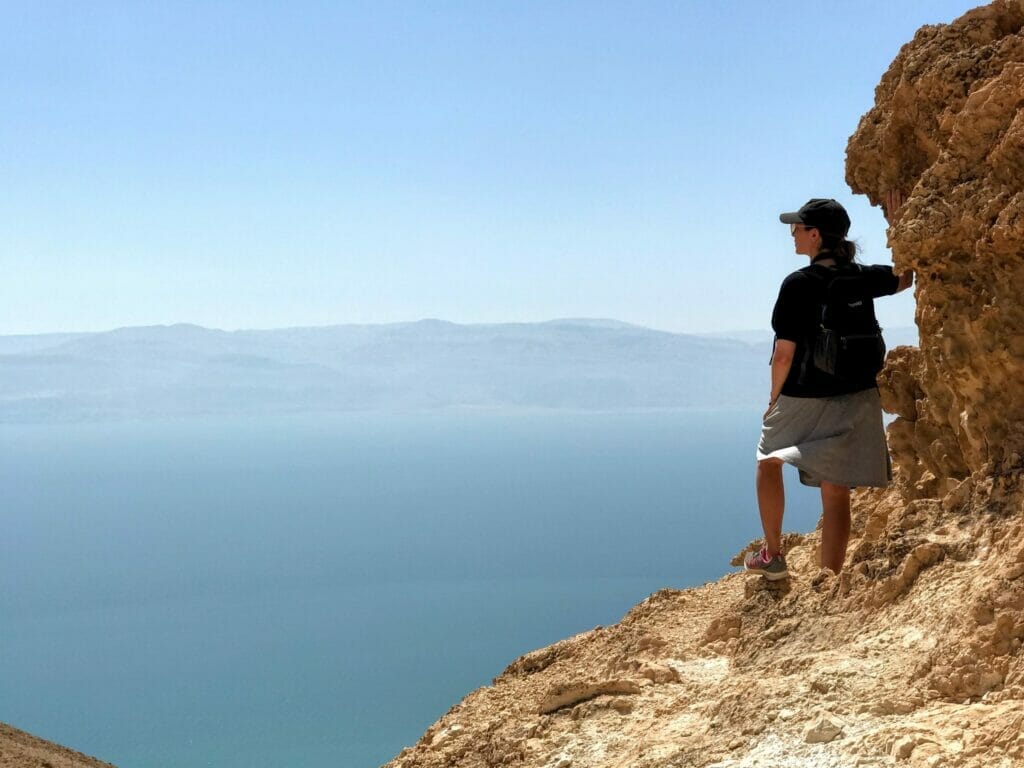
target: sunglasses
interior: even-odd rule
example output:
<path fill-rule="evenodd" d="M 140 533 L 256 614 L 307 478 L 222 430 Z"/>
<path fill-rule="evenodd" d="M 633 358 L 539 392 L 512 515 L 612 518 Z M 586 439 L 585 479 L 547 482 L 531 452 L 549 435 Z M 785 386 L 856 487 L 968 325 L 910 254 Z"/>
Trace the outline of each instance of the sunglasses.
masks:
<path fill-rule="evenodd" d="M 795 235 L 798 228 L 804 230 L 816 229 L 815 227 L 794 223 L 790 224 L 791 235 Z"/>

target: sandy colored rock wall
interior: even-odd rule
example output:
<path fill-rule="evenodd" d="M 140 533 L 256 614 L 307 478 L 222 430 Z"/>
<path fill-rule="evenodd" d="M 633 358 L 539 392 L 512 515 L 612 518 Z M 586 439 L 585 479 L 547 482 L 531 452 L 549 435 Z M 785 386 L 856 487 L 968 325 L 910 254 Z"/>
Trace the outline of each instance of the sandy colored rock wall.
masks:
<path fill-rule="evenodd" d="M 913 487 L 910 497 L 939 497 L 972 472 L 1003 473 L 1021 467 L 1024 441 L 1024 205 L 1024 1 L 1002 0 L 972 11 L 951 25 L 924 27 L 901 51 L 876 88 L 876 106 L 862 118 L 847 151 L 847 179 L 853 189 L 880 205 L 887 189 L 901 189 L 909 195 L 905 211 L 889 233 L 896 269 L 913 269 L 917 277 L 917 320 L 921 340 L 919 352 L 903 351 L 891 357 L 882 391 L 887 407 L 901 416 L 893 431 L 894 458 Z"/>

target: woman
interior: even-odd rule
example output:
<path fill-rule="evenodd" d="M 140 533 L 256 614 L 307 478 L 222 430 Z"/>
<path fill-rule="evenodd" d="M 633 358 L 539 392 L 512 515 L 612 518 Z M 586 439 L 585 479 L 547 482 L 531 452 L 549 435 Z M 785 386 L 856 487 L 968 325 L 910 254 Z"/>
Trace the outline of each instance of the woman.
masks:
<path fill-rule="evenodd" d="M 772 316 L 775 343 L 771 362 L 771 392 L 757 452 L 756 489 L 765 542 L 762 548 L 745 559 L 745 569 L 774 581 L 789 575 L 782 547 L 782 524 L 784 509 L 783 462 L 797 466 L 802 484 L 820 488 L 823 509 L 821 566 L 839 574 L 843 566 L 850 530 L 850 488 L 862 486 L 885 487 L 892 478 L 874 370 L 853 378 L 838 379 L 813 365 L 813 346 L 820 324 L 827 277 L 852 271 L 857 247 L 846 238 L 851 222 L 844 208 L 833 199 L 812 199 L 797 212 L 780 214 L 780 221 L 790 224 L 796 253 L 809 257 L 810 265 L 785 277 Z M 888 265 L 860 267 L 856 278 L 872 299 L 904 290 L 913 283 L 912 271 L 896 276 Z M 889 193 L 884 210 L 890 222 L 904 200 L 900 193 Z"/>

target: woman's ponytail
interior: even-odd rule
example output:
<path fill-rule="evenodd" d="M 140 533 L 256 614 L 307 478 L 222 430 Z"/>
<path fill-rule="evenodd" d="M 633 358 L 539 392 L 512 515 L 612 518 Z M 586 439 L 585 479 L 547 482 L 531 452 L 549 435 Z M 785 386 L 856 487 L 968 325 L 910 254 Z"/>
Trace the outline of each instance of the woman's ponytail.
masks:
<path fill-rule="evenodd" d="M 848 264 L 853 262 L 859 249 L 856 243 L 841 237 L 824 235 L 822 239 L 822 250 L 830 251 L 832 256 L 838 264 Z"/>

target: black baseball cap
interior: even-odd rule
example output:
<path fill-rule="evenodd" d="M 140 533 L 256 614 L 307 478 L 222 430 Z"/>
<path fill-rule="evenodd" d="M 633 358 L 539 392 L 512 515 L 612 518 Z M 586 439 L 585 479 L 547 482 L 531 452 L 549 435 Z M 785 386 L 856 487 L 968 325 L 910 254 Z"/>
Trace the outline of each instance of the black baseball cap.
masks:
<path fill-rule="evenodd" d="M 823 234 L 845 237 L 849 230 L 851 222 L 846 211 L 840 203 L 833 199 L 811 199 L 796 212 L 780 214 L 780 222 L 794 224 L 801 224 L 819 229 Z"/>

